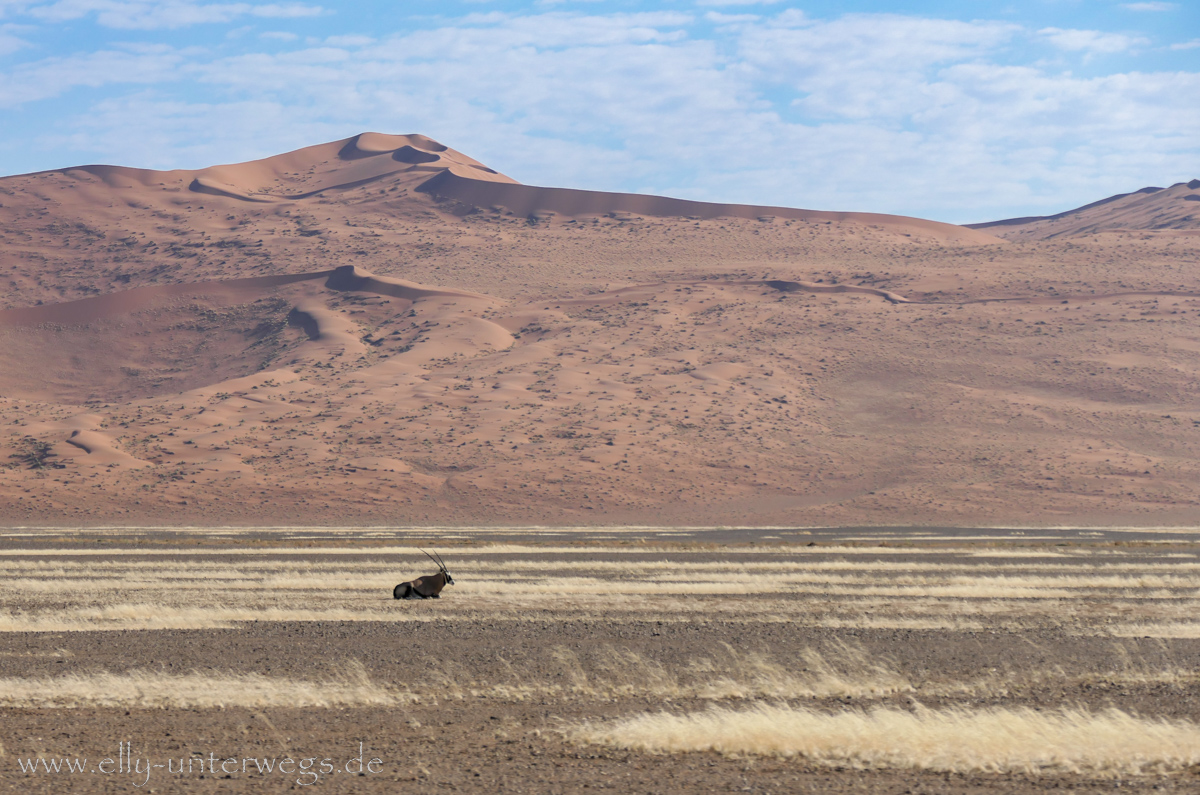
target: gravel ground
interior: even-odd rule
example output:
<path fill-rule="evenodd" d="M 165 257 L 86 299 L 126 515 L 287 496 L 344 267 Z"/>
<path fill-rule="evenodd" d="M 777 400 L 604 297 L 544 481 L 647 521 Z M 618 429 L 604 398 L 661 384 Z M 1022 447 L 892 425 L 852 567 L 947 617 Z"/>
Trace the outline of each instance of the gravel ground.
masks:
<path fill-rule="evenodd" d="M 825 766 L 801 758 L 731 757 L 712 752 L 653 754 L 569 743 L 560 730 L 574 722 L 622 717 L 646 712 L 702 710 L 717 701 L 696 695 L 708 662 L 736 680 L 738 666 L 765 662 L 804 681 L 901 682 L 902 688 L 821 688 L 784 694 L 785 700 L 831 712 L 873 706 L 1086 708 L 1094 711 L 1114 707 L 1145 717 L 1200 720 L 1200 638 L 1110 637 L 1063 620 L 1000 623 L 983 630 L 811 626 L 801 621 L 758 620 L 752 610 L 736 615 L 679 614 L 665 601 L 662 615 L 556 615 L 553 603 L 543 611 L 455 611 L 463 599 L 450 588 L 439 602 L 395 602 L 395 611 L 426 611 L 428 621 L 248 621 L 227 629 L 175 629 L 0 633 L 0 698 L 19 681 L 69 682 L 68 677 L 149 672 L 169 676 L 262 676 L 282 683 L 284 698 L 269 705 L 147 706 L 128 701 L 105 705 L 101 695 L 78 707 L 29 707 L 9 700 L 0 710 L 0 782 L 28 792 L 269 792 L 313 787 L 330 792 L 454 791 L 551 793 L 613 790 L 652 793 L 743 792 L 1042 792 L 1046 790 L 1195 792 L 1200 788 L 1200 770 L 1113 779 L 1061 774 L 958 774 L 916 770 L 862 770 Z M 287 683 L 364 681 L 407 694 L 404 703 L 288 707 Z M 260 773 L 224 759 L 284 758 L 328 760 L 329 770 Z M 1122 562 L 1196 561 L 1182 540 L 1174 548 L 1121 549 Z M 87 758 L 87 772 L 21 772 L 21 762 L 36 757 Z M 191 772 L 124 771 L 124 742 L 130 742 L 136 764 L 191 764 Z M 745 692 L 719 702 L 734 707 L 780 699 Z M 578 559 L 612 560 L 604 550 L 580 549 Z M 1025 561 L 1039 546 L 1026 544 L 1009 562 Z M 706 549 L 694 559 L 720 560 L 721 549 Z M 355 768 L 361 742 L 370 771 Z M 755 595 L 730 593 L 728 600 L 751 600 Z"/>

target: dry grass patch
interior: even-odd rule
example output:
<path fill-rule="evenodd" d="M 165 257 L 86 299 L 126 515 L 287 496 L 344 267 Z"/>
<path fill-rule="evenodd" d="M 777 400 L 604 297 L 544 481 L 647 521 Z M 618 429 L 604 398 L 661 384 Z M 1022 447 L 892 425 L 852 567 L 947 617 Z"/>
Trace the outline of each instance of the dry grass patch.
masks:
<path fill-rule="evenodd" d="M 256 607 L 178 607 L 149 603 L 124 603 L 101 607 L 0 615 L 0 632 L 52 632 L 230 628 L 247 621 L 364 621 L 429 620 L 435 617 L 429 614 L 389 614 L 381 610 L 319 609 Z"/>
<path fill-rule="evenodd" d="M 201 548 L 176 547 L 170 548 L 152 548 L 128 547 L 97 549 L 73 547 L 0 549 L 0 558 L 84 557 L 88 558 L 163 557 L 193 558 L 214 556 L 277 557 L 295 558 L 329 556 L 377 556 L 390 555 L 411 557 L 415 560 L 426 560 L 419 547 L 404 545 L 371 547 L 351 546 L 315 546 L 293 547 L 280 545 L 259 547 Z M 649 543 L 630 543 L 611 545 L 551 546 L 497 543 L 441 548 L 443 554 L 472 557 L 499 555 L 601 555 L 688 554 L 688 550 Z M 950 555 L 961 555 L 970 551 L 970 547 L 896 547 L 831 545 L 814 547 L 785 545 L 768 547 L 747 545 L 743 546 L 721 546 L 721 552 L 732 556 L 774 554 L 810 557 L 836 554 L 852 556 L 865 555 L 877 556 L 892 555 L 944 557 Z M 235 534 L 229 534 L 233 544 Z"/>
<path fill-rule="evenodd" d="M 481 699 L 508 701 L 548 698 L 566 701 L 607 701 L 625 698 L 732 700 L 768 697 L 775 698 L 882 697 L 914 689 L 891 663 L 850 645 L 838 644 L 823 653 L 805 649 L 791 667 L 761 654 L 740 652 L 724 643 L 718 653 L 681 665 L 668 664 L 626 650 L 610 647 L 584 661 L 563 646 L 550 652 L 559 670 L 552 676 L 529 678 L 517 666 L 505 665 L 507 674 L 487 680 L 474 677 L 468 667 L 431 659 L 420 660 L 418 679 L 402 682 L 373 681 L 361 664 L 353 660 L 322 680 L 300 680 L 249 674 L 167 673 L 138 671 L 116 674 L 105 672 L 48 677 L 0 678 L 0 706 L 33 708 L 95 706 L 154 707 L 292 706 L 297 707 L 386 706 L 423 701 Z"/>
<path fill-rule="evenodd" d="M 802 650 L 794 664 L 784 665 L 763 654 L 739 651 L 727 643 L 720 643 L 720 649 L 711 656 L 694 660 L 683 666 L 668 666 L 628 650 L 609 649 L 593 662 L 591 672 L 571 650 L 561 647 L 554 651 L 554 657 L 562 667 L 567 683 L 563 689 L 566 694 L 594 699 L 609 699 L 627 697 L 649 697 L 665 699 L 695 698 L 712 700 L 762 698 L 880 697 L 913 690 L 913 686 L 897 669 L 890 659 L 870 654 L 860 647 L 839 643 L 822 653 L 812 649 Z"/>
<path fill-rule="evenodd" d="M 1106 633 L 1117 637 L 1187 638 L 1200 638 L 1200 623 L 1179 621 L 1179 622 L 1141 623 L 1131 623 L 1105 627 Z"/>
<path fill-rule="evenodd" d="M 390 598 L 393 584 L 425 570 L 428 564 L 413 548 L 401 546 L 372 551 L 370 560 L 346 558 L 351 549 L 249 550 L 238 558 L 213 549 L 170 559 L 157 550 L 112 553 L 108 559 L 57 557 L 58 549 L 0 559 L 8 588 L 0 596 L 0 631 L 230 627 L 241 621 L 398 621 L 489 616 L 504 620 L 551 613 L 565 620 L 599 615 L 626 621 L 652 614 L 677 621 L 725 615 L 748 621 L 787 621 L 806 626 L 975 630 L 985 620 L 990 629 L 1033 618 L 1073 619 L 1076 632 L 1107 633 L 1107 618 L 1119 614 L 1126 626 L 1112 633 L 1188 638 L 1194 630 L 1183 622 L 1200 608 L 1200 562 L 1107 563 L 1084 557 L 1053 564 L 1034 560 L 1009 563 L 946 559 L 941 549 L 938 557 L 916 560 L 879 559 L 882 548 L 723 549 L 720 561 L 709 558 L 712 552 L 663 551 L 626 547 L 547 548 L 507 545 L 456 551 L 452 567 L 460 581 L 437 605 L 395 605 Z M 595 560 L 597 552 L 623 553 L 610 560 Z M 382 561 L 376 556 L 389 553 L 397 559 Z"/>
<path fill-rule="evenodd" d="M 800 757 L 817 764 L 860 768 L 903 768 L 962 773 L 979 772 L 1067 773 L 1112 776 L 1167 773 L 1200 763 L 1200 728 L 1191 722 L 1141 719 L 1112 708 L 1096 714 L 1079 708 L 1040 712 L 1024 708 L 901 710 L 886 707 L 830 713 L 782 704 L 756 706 L 749 709 L 714 708 L 689 714 L 645 714 L 618 721 L 570 726 L 563 731 L 573 741 L 654 752 L 713 751 L 726 754 Z"/>
<path fill-rule="evenodd" d="M 115 674 L 105 672 L 49 677 L 0 679 L 0 705 L 26 708 L 127 707 L 172 708 L 213 708 L 235 706 L 274 707 L 392 706 L 415 702 L 418 698 L 410 693 L 373 682 L 359 663 L 349 663 L 342 674 L 322 680 L 302 680 L 263 676 L 258 674 L 208 674 L 192 673 L 180 675 L 139 671 Z"/>

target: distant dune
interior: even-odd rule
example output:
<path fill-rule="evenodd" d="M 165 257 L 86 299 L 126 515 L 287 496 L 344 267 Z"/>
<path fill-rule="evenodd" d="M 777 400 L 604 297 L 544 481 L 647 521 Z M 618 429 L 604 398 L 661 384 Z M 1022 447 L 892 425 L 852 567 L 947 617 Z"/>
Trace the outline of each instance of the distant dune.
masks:
<path fill-rule="evenodd" d="M 1120 194 L 1055 215 L 1025 217 L 968 225 L 972 229 L 987 230 L 996 235 L 1011 239 L 1049 239 L 1107 232 L 1174 231 L 1185 234 L 1200 234 L 1200 179 L 1178 184 L 1168 188 L 1148 187 L 1130 193 Z"/>
<path fill-rule="evenodd" d="M 460 204 L 456 212 L 501 212 L 545 221 L 556 216 L 571 218 L 604 215 L 620 217 L 634 215 L 711 219 L 720 217 L 758 219 L 788 219 L 818 222 L 854 222 L 877 225 L 902 233 L 921 233 L 955 241 L 983 244 L 995 241 L 991 236 L 949 224 L 875 213 L 828 212 L 776 207 L 705 203 L 654 196 L 526 186 L 425 136 L 364 133 L 354 137 L 251 162 L 216 166 L 195 171 L 158 172 L 112 166 L 87 166 L 43 173 L 40 175 L 96 176 L 109 188 L 125 191 L 177 190 L 184 185 L 190 192 L 246 202 L 265 203 L 292 202 L 318 199 L 332 193 L 373 187 L 381 190 L 411 189 Z"/>
<path fill-rule="evenodd" d="M 765 220 L 786 219 L 813 222 L 853 222 L 876 225 L 898 233 L 914 232 L 935 236 L 948 241 L 984 244 L 996 241 L 992 236 L 971 231 L 963 227 L 906 217 L 871 213 L 827 212 L 777 207 L 709 203 L 638 194 L 611 193 L 560 188 L 534 187 L 513 182 L 479 181 L 474 175 L 448 169 L 422 183 L 418 190 L 443 198 L 454 199 L 468 206 L 546 220 L 554 216 L 579 217 L 606 215 L 627 220 L 633 215 L 709 220 L 722 217 Z"/>
<path fill-rule="evenodd" d="M 426 136 L 365 134 L 256 161 L 170 172 L 85 165 L 0 180 L 0 464 L 0 497 L 8 524 L 784 524 L 1192 523 L 1200 504 L 1200 285 L 1195 268 L 1200 236 L 1190 234 L 1196 183 L 1125 195 L 1057 216 L 968 228 L 898 216 L 723 204 L 524 185 Z"/>

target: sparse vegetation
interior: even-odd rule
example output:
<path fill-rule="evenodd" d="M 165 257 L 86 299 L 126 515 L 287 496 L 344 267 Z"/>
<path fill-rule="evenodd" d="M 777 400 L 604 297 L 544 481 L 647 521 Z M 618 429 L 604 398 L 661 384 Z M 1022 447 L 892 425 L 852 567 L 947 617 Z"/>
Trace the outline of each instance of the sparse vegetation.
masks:
<path fill-rule="evenodd" d="M 16 451 L 10 457 L 19 467 L 40 471 L 63 468 L 64 464 L 57 459 L 50 443 L 44 440 L 29 436 L 24 436 L 16 444 Z"/>
<path fill-rule="evenodd" d="M 604 724 L 585 724 L 564 730 L 571 740 L 653 752 L 714 751 L 728 754 L 797 757 L 826 766 L 860 769 L 903 768 L 959 773 L 1087 774 L 1117 778 L 1133 775 L 1159 775 L 1185 769 L 1200 762 L 1200 727 L 1192 722 L 1137 718 L 1114 708 L 1097 713 L 1078 708 L 1040 711 L 1024 708 L 963 708 L 899 710 L 881 707 L 827 712 L 805 707 L 763 704 L 747 709 L 719 708 L 688 714 L 646 714 Z"/>

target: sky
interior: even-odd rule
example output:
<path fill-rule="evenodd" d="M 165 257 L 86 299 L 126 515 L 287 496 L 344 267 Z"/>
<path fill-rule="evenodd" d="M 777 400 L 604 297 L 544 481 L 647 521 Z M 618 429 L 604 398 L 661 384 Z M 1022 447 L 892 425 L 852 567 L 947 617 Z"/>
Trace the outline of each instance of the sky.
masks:
<path fill-rule="evenodd" d="M 472 2 L 226 2 L 222 0 L 0 0 L 0 175 L 94 163 L 170 169 L 244 161 L 369 131 L 426 134 L 526 184 L 659 194 L 707 201 L 905 214 L 958 223 L 1058 212 L 1114 194 L 1200 178 L 1200 1 L 1073 0 L 766 2 L 723 0 Z"/>

